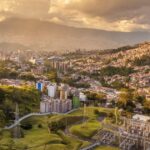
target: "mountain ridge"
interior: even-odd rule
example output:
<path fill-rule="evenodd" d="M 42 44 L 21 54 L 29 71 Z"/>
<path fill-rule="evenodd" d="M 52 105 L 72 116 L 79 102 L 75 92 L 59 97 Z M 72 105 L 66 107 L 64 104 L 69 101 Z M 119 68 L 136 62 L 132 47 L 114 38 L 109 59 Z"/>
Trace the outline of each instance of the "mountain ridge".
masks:
<path fill-rule="evenodd" d="M 51 50 L 66 50 L 85 49 L 89 50 L 96 49 L 104 49 L 115 48 L 126 45 L 130 45 L 150 40 L 150 33 L 144 32 L 122 32 L 108 31 L 95 29 L 83 28 L 79 28 L 68 26 L 57 24 L 51 22 L 32 19 L 10 18 L 9 18 L 0 22 L 0 42 L 12 43 L 16 43 L 24 45 L 28 47 L 29 47 L 40 50 L 42 49 Z"/>

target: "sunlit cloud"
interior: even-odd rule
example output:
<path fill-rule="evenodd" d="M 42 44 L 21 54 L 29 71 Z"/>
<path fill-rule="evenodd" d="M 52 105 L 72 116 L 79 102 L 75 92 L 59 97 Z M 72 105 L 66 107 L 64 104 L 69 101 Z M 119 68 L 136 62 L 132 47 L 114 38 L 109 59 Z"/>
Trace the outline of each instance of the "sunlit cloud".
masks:
<path fill-rule="evenodd" d="M 4 16 L 0 16 L 0 22 L 6 19 L 5 18 Z"/>
<path fill-rule="evenodd" d="M 148 0 L 128 0 L 124 1 L 120 0 L 0 0 L 0 21 L 8 17 L 23 17 L 30 18 L 41 19 L 49 21 L 56 23 L 61 24 L 77 27 L 98 29 L 112 31 L 119 31 L 126 32 L 148 30 L 150 29 L 150 1 Z"/>
<path fill-rule="evenodd" d="M 50 0 L 0 0 L 0 14 L 4 14 L 3 15 L 7 13 L 8 14 L 9 12 L 9 17 L 18 17 L 19 15 L 19 17 L 36 18 L 45 18 L 43 19 L 47 18 L 49 8 Z"/>
<path fill-rule="evenodd" d="M 142 2 L 138 0 L 134 0 L 126 2 L 126 3 L 122 1 L 118 0 L 109 0 L 109 2 L 102 0 L 101 1 L 97 0 L 53 0 L 52 3 L 51 8 L 49 12 L 52 16 L 57 16 L 61 22 L 61 23 L 77 27 L 93 28 L 111 31 L 118 31 L 127 32 L 139 30 L 145 30 L 149 29 L 149 25 L 146 21 L 146 17 L 148 19 L 149 6 L 148 8 L 146 4 L 150 3 L 148 0 L 144 0 L 142 4 Z"/>

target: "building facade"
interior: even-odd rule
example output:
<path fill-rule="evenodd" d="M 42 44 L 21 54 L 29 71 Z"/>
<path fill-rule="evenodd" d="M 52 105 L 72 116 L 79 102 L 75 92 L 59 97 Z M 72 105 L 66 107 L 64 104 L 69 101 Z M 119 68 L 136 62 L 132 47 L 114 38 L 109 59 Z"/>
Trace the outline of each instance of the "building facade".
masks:
<path fill-rule="evenodd" d="M 54 98 L 56 95 L 57 85 L 54 83 L 52 83 L 47 86 L 48 92 L 48 96 L 52 98 Z"/>
<path fill-rule="evenodd" d="M 41 101 L 40 106 L 40 112 L 43 113 L 48 113 L 52 112 L 63 113 L 70 111 L 72 108 L 72 100 L 69 99 L 65 100 L 55 99 L 48 97 L 45 98 L 45 99 Z"/>

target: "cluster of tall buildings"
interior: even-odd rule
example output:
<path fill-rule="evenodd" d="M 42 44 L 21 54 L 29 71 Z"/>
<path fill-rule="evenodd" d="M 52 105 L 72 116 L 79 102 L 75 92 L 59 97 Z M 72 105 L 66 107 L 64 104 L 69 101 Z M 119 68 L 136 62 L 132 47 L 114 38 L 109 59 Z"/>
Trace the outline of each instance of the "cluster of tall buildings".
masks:
<path fill-rule="evenodd" d="M 59 99 L 48 98 L 50 97 L 44 97 L 40 104 L 40 112 L 43 113 L 55 112 L 60 113 L 64 113 L 69 111 L 72 110 L 72 101 L 70 99 L 62 100 L 58 98 Z"/>
<path fill-rule="evenodd" d="M 51 67 L 55 69 L 59 72 L 66 72 L 68 69 L 70 65 L 70 62 L 66 61 L 68 62 L 64 61 L 65 60 L 61 57 L 55 56 L 53 56 L 49 58 L 50 64 L 51 62 Z"/>
<path fill-rule="evenodd" d="M 53 112 L 64 113 L 80 106 L 80 101 L 78 97 L 73 97 L 73 99 L 68 98 L 69 96 L 69 86 L 64 84 L 61 84 L 59 87 L 56 83 L 52 83 L 48 81 L 40 81 L 36 83 L 36 88 L 43 93 L 42 99 L 40 103 L 40 112 L 43 113 Z"/>

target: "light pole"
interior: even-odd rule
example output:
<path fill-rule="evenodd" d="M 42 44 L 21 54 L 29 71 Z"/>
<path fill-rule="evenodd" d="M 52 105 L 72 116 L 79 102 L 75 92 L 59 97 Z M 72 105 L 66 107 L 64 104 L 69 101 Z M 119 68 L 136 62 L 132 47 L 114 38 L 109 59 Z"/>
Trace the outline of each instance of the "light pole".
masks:
<path fill-rule="evenodd" d="M 83 112 L 83 124 L 85 121 L 86 109 L 86 104 L 84 100 Z"/>

